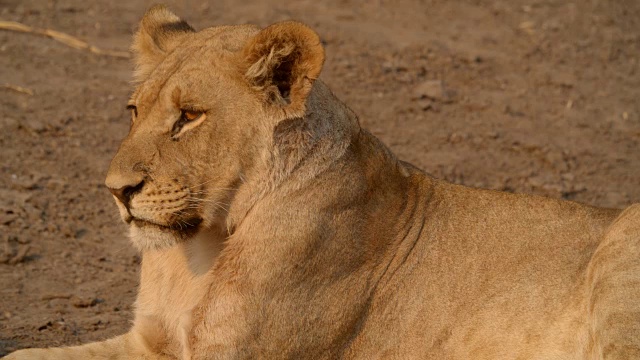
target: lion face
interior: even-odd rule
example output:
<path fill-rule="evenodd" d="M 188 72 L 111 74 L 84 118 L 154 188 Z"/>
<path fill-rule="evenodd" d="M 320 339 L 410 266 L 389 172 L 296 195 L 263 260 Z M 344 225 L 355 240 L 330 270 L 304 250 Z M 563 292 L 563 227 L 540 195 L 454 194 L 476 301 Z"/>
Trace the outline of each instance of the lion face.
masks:
<path fill-rule="evenodd" d="M 322 66 L 323 52 L 317 35 L 302 24 L 291 22 L 276 24 L 261 31 L 253 26 L 216 27 L 197 32 L 164 7 L 154 7 L 145 16 L 135 37 L 133 47 L 137 66 L 136 79 L 139 83 L 129 102 L 131 113 L 131 129 L 111 163 L 106 182 L 116 201 L 122 218 L 130 227 L 132 240 L 140 249 L 158 248 L 189 239 L 203 229 L 224 226 L 231 204 L 238 189 L 267 168 L 272 146 L 273 128 L 282 120 L 304 116 L 305 99 Z"/>

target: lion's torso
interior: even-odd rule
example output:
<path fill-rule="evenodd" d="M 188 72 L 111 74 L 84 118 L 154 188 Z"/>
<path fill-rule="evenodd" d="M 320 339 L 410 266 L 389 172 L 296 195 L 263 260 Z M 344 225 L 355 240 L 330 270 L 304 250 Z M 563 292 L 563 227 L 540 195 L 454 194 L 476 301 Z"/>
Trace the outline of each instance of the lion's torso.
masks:
<path fill-rule="evenodd" d="M 194 359 L 224 348 L 219 358 L 379 358 L 548 358 L 553 356 L 565 359 L 587 357 L 598 344 L 593 311 L 599 300 L 593 296 L 594 282 L 594 255 L 619 211 L 533 196 L 467 188 L 442 182 L 398 163 L 379 142 L 364 133 L 362 146 L 354 146 L 354 152 L 345 156 L 350 164 L 339 164 L 305 186 L 292 182 L 284 186 L 298 189 L 286 196 L 267 196 L 246 220 L 246 227 L 238 228 L 220 257 L 208 277 L 207 293 L 199 293 L 198 306 L 185 309 L 165 308 L 161 311 L 190 314 L 187 330 Z M 625 215 L 638 222 L 638 208 Z M 219 281 L 243 273 L 231 284 Z M 635 253 L 626 254 L 626 263 L 633 263 Z M 344 255 L 353 262 L 335 264 Z M 328 283 L 315 283 L 325 277 L 337 279 Z M 619 246 L 637 247 L 638 235 L 634 243 Z M 175 335 L 180 348 L 186 344 Z M 631 267 L 632 274 L 638 276 L 638 269 Z M 385 244 L 394 245 L 381 252 Z M 172 268 L 172 276 L 179 272 Z"/>

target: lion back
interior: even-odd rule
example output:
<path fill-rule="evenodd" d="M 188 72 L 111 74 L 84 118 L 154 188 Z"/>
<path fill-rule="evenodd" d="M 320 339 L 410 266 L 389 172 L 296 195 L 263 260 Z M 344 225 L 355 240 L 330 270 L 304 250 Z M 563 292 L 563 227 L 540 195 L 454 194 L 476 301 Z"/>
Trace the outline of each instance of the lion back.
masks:
<path fill-rule="evenodd" d="M 588 271 L 588 288 L 590 292 L 587 303 L 590 325 L 590 341 L 588 351 L 593 359 L 640 359 L 640 299 L 640 204 L 635 204 L 628 208 L 612 223 L 590 261 Z"/>

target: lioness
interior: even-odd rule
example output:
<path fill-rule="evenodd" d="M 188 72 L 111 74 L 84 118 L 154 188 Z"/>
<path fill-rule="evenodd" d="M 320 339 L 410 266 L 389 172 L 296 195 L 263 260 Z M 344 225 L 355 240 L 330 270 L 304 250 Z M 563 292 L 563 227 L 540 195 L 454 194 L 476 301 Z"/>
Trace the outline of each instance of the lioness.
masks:
<path fill-rule="evenodd" d="M 131 129 L 111 163 L 106 182 L 130 231 L 132 243 L 144 254 L 133 328 L 128 333 L 106 341 L 70 348 L 23 350 L 9 355 L 8 359 L 603 359 L 640 359 L 640 204 L 621 211 L 539 197 L 468 188 L 441 181 L 396 158 L 380 141 L 359 126 L 357 117 L 318 79 L 325 55 L 318 34 L 298 22 L 280 22 L 262 30 L 250 25 L 213 27 L 198 32 L 161 5 L 146 13 L 134 38 L 137 88 L 130 99 Z"/>

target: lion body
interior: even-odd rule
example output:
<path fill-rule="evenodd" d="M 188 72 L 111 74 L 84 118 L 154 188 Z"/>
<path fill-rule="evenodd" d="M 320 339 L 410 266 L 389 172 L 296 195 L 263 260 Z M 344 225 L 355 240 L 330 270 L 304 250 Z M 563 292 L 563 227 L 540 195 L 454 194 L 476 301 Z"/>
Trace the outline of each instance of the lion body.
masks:
<path fill-rule="evenodd" d="M 134 96 L 136 112 L 132 129 L 112 163 L 107 180 L 125 220 L 132 225 L 132 241 L 144 254 L 133 328 L 125 335 L 103 342 L 68 348 L 24 350 L 10 355 L 8 359 L 478 359 L 627 359 L 640 357 L 640 205 L 635 205 L 624 211 L 598 208 L 566 201 L 464 187 L 440 181 L 399 160 L 380 141 L 359 126 L 356 116 L 319 81 L 315 81 L 322 63 L 313 33 L 295 23 L 260 31 L 251 27 L 211 29 L 194 34 L 172 14 L 157 8 L 147 15 L 137 36 L 140 86 Z M 224 92 L 212 87 L 201 58 L 210 42 L 217 57 L 215 81 L 224 81 Z M 187 130 L 166 120 L 202 102 L 210 107 L 192 111 L 201 122 L 186 122 Z M 238 53 L 250 63 L 235 74 L 232 63 Z M 191 80 L 170 86 L 185 71 Z M 178 33 L 154 33 L 164 22 L 164 28 Z M 194 50 L 189 59 L 179 51 Z M 253 86 L 247 86 L 243 76 L 251 77 Z"/>

